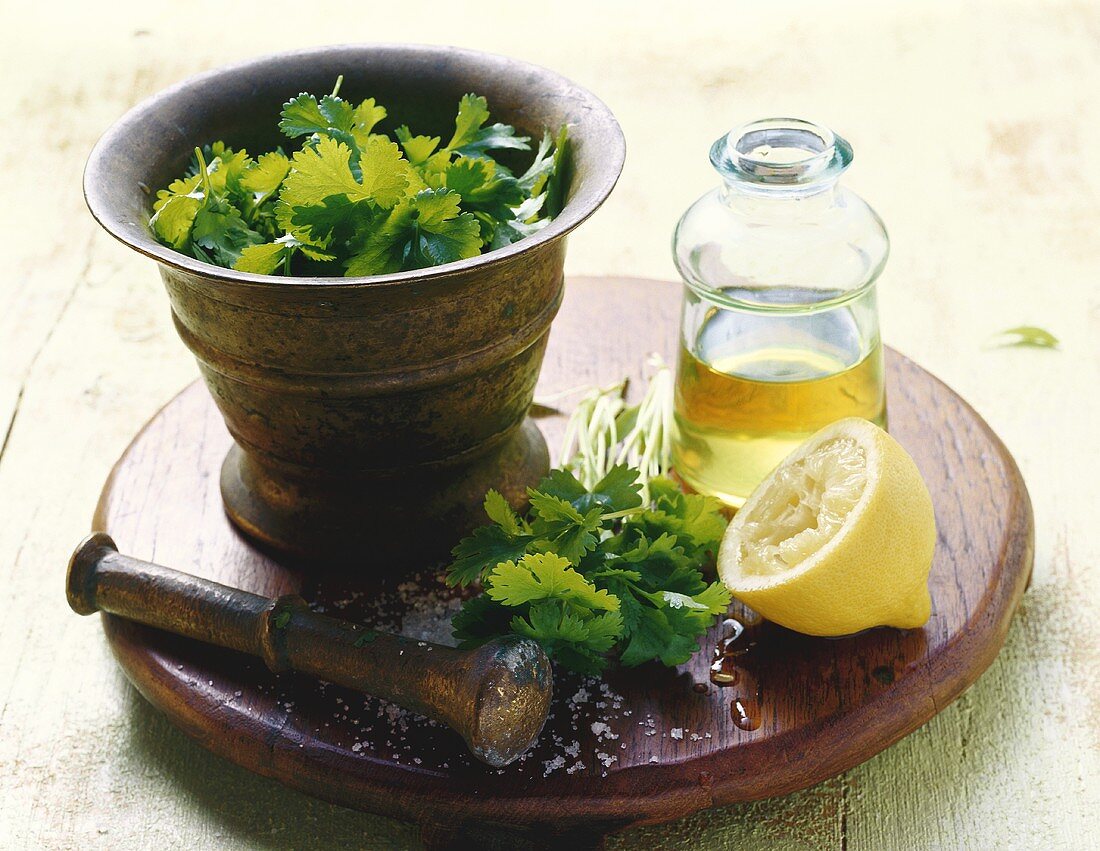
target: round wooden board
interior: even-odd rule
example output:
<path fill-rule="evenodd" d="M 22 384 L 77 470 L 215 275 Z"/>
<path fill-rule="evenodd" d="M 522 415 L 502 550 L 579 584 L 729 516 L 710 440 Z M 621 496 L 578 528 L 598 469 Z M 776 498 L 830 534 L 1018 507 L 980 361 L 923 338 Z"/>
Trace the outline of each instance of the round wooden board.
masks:
<path fill-rule="evenodd" d="M 495 771 L 469 758 L 456 734 L 369 697 L 294 675 L 273 676 L 257 661 L 105 615 L 103 628 L 120 663 L 141 693 L 202 745 L 252 770 L 333 802 L 427 824 L 436 840 L 485 828 L 529 830 L 539 839 L 566 833 L 593 835 L 637 822 L 658 822 L 722 804 L 788 793 L 828 778 L 869 758 L 930 719 L 977 678 L 997 654 L 1029 576 L 1033 555 L 1032 514 L 1026 489 L 1012 458 L 981 418 L 948 387 L 892 350 L 887 357 L 890 429 L 916 460 L 933 496 L 940 534 L 930 580 L 933 605 L 931 621 L 920 631 L 880 629 L 840 640 L 812 639 L 764 622 L 745 631 L 735 684 L 720 689 L 709 683 L 710 646 L 675 671 L 655 666 L 609 673 L 602 682 L 558 675 L 552 718 L 526 760 Z M 307 564 L 281 563 L 251 547 L 229 524 L 220 504 L 218 470 L 231 441 L 205 388 L 196 381 L 173 400 L 135 437 L 106 484 L 93 522 L 129 554 L 262 594 L 300 592 L 324 610 L 439 641 L 456 604 L 434 569 L 404 579 L 375 579 L 369 551 L 344 579 L 322 578 Z M 555 324 L 538 392 L 541 399 L 574 387 L 639 375 L 648 352 L 674 357 L 681 288 L 671 283 L 623 279 L 573 279 Z M 565 421 L 561 416 L 542 409 L 539 423 L 555 450 Z M 719 642 L 717 626 L 706 641 Z"/>

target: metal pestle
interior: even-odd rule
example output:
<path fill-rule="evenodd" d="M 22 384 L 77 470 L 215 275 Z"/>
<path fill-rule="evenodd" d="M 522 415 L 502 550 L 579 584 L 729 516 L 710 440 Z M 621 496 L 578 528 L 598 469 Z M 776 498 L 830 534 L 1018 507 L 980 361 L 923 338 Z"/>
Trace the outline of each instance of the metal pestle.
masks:
<path fill-rule="evenodd" d="M 74 550 L 68 569 L 66 589 L 69 606 L 82 616 L 102 611 L 200 641 L 258 656 L 275 672 L 291 670 L 307 673 L 384 699 L 450 726 L 463 737 L 473 754 L 493 767 L 507 765 L 530 747 L 546 720 L 553 688 L 550 661 L 536 642 L 516 637 L 499 638 L 473 650 L 461 650 L 376 631 L 312 612 L 302 598 L 292 594 L 270 599 L 119 553 L 114 541 L 104 533 L 93 533 Z"/>

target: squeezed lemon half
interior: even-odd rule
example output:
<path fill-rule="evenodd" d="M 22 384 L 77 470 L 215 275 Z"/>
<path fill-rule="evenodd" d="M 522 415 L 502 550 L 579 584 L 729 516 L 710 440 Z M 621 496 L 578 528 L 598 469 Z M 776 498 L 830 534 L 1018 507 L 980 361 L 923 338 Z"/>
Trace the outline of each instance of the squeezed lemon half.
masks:
<path fill-rule="evenodd" d="M 718 554 L 718 574 L 734 596 L 768 619 L 799 632 L 824 636 L 846 635 L 877 626 L 912 628 L 925 624 L 932 607 L 927 582 L 937 537 L 931 497 L 912 458 L 890 435 L 867 420 L 850 418 L 835 422 L 810 437 L 758 485 L 728 527 Z"/>

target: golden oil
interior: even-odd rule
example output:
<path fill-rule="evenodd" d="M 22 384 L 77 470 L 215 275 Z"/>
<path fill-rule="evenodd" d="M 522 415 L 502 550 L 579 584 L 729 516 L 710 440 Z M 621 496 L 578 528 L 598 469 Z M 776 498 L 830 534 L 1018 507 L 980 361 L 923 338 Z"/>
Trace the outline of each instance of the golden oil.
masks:
<path fill-rule="evenodd" d="M 885 428 L 886 416 L 882 347 L 876 339 L 864 353 L 816 341 L 786 342 L 729 353 L 694 352 L 685 347 L 680 349 L 675 404 L 676 437 L 672 459 L 677 474 L 695 490 L 716 496 L 733 507 L 740 507 L 758 483 L 804 440 L 827 424 L 848 416 L 863 417 Z M 706 341 L 702 334 L 697 348 Z"/>

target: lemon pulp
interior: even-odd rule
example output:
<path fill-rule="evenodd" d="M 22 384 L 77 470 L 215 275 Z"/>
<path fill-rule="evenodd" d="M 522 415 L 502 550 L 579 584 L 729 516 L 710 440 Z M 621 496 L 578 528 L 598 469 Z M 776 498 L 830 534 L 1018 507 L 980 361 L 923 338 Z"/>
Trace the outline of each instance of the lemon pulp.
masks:
<path fill-rule="evenodd" d="M 866 484 L 866 453 L 852 438 L 838 438 L 826 442 L 801 459 L 779 468 L 769 484 L 768 497 L 749 507 L 743 522 L 737 553 L 741 569 L 746 574 L 762 576 L 779 574 L 797 565 L 810 555 L 820 550 L 833 538 L 861 497 Z"/>

